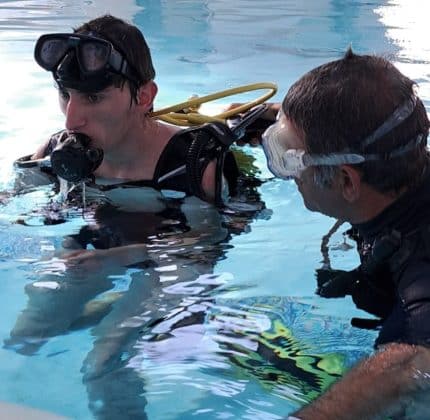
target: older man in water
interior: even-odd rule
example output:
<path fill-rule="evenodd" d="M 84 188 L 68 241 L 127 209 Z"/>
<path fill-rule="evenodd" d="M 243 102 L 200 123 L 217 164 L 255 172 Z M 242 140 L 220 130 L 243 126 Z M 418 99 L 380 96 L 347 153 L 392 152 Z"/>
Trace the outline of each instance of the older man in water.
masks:
<path fill-rule="evenodd" d="M 374 56 L 358 56 L 349 49 L 342 59 L 325 64 L 310 71 L 292 85 L 284 100 L 277 121 L 263 134 L 263 145 L 271 171 L 280 178 L 294 179 L 308 209 L 352 223 L 351 235 L 357 241 L 361 265 L 351 272 L 329 272 L 319 279 L 319 295 L 326 297 L 339 297 L 351 295 L 357 306 L 377 316 L 380 321 L 375 354 L 359 363 L 315 401 L 291 415 L 301 419 L 364 419 L 401 412 L 405 415 L 411 406 L 407 404 L 412 397 L 416 402 L 430 386 L 430 161 L 426 146 L 429 127 L 429 121 L 423 104 L 416 94 L 414 83 L 385 59 Z"/>

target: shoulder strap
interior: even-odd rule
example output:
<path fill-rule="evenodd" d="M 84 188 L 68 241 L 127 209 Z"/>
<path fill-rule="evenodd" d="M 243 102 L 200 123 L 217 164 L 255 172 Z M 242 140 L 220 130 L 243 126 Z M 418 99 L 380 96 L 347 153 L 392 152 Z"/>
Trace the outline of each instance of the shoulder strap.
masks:
<path fill-rule="evenodd" d="M 205 199 L 205 195 L 201 185 L 204 172 L 210 162 L 216 160 L 217 164 L 216 171 L 216 189 L 215 193 L 217 205 L 221 205 L 222 179 L 224 174 L 231 190 L 235 191 L 235 185 L 239 172 L 233 154 L 228 150 L 235 138 L 230 129 L 224 123 L 210 123 L 204 125 L 183 130 L 175 134 L 169 142 L 161 155 L 154 174 L 154 183 L 160 188 L 178 189 L 192 195 Z"/>
<path fill-rule="evenodd" d="M 187 130 L 181 130 L 173 135 L 165 147 L 158 160 L 154 173 L 153 180 L 154 188 L 161 189 L 170 189 L 184 192 L 189 195 L 192 194 L 186 175 L 186 166 L 185 164 L 188 150 L 193 138 L 187 132 Z"/>
<path fill-rule="evenodd" d="M 208 165 L 211 161 L 216 160 L 215 187 L 215 203 L 218 207 L 223 205 L 222 194 L 222 180 L 224 172 L 227 161 L 229 165 L 234 165 L 228 171 L 229 184 L 233 184 L 233 177 L 237 180 L 238 172 L 237 164 L 231 155 L 226 161 L 226 157 L 230 146 L 236 139 L 234 133 L 224 124 L 220 122 L 212 122 L 204 125 L 195 129 L 189 129 L 194 131 L 193 140 L 187 153 L 186 168 L 188 180 L 193 194 L 201 198 L 205 198 L 205 194 L 202 188 L 202 182 L 203 174 Z"/>

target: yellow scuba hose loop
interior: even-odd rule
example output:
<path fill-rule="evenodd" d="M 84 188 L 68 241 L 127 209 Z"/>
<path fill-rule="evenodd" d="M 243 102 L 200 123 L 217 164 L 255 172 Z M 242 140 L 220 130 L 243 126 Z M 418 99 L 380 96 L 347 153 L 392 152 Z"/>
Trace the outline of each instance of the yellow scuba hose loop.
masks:
<path fill-rule="evenodd" d="M 217 117 L 218 116 L 209 116 L 201 114 L 197 112 L 187 113 L 188 114 L 180 113 L 169 113 L 158 116 L 156 118 L 168 123 L 176 125 L 185 126 L 200 125 L 209 122 L 219 121 L 220 122 L 225 122 L 225 120 Z"/>
<path fill-rule="evenodd" d="M 185 126 L 196 125 L 200 125 L 204 123 L 217 121 L 224 122 L 228 118 L 244 112 L 266 101 L 277 93 L 277 85 L 270 82 L 261 82 L 228 89 L 204 96 L 200 97 L 194 97 L 184 102 L 177 104 L 152 112 L 150 116 L 175 125 Z M 230 96 L 262 89 L 267 89 L 270 91 L 252 101 L 245 103 L 216 115 L 210 116 L 199 113 L 198 109 L 202 104 Z"/>

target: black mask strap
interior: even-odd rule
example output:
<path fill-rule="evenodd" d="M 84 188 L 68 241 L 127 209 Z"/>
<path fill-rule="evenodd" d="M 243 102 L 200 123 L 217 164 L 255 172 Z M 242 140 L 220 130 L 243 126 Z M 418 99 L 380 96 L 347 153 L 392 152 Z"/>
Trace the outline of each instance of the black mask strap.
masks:
<path fill-rule="evenodd" d="M 379 127 L 361 143 L 364 150 L 368 146 L 384 136 L 398 126 L 410 116 L 413 112 L 416 106 L 417 98 L 415 95 L 413 95 L 401 105 L 397 108 L 394 111 L 384 122 L 380 127 Z"/>

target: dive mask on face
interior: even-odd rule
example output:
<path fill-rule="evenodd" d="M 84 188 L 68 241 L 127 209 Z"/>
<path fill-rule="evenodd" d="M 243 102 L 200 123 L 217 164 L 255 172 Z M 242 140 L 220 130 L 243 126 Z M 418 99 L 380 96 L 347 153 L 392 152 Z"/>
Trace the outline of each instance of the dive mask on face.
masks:
<path fill-rule="evenodd" d="M 357 164 L 365 161 L 365 157 L 359 154 L 349 153 L 335 153 L 324 155 L 311 154 L 307 153 L 302 149 L 288 149 L 284 146 L 289 142 L 286 138 L 288 128 L 285 115 L 280 111 L 276 122 L 266 129 L 262 136 L 262 145 L 266 156 L 269 169 L 275 176 L 284 179 L 299 178 L 301 174 L 307 167 L 319 165 L 330 165 Z"/>
<path fill-rule="evenodd" d="M 50 157 L 52 171 L 58 176 L 70 182 L 77 183 L 91 176 L 101 163 L 103 159 L 103 153 L 102 149 L 89 147 L 91 139 L 84 134 L 78 133 L 69 134 L 65 133 L 60 138 Z"/>
<path fill-rule="evenodd" d="M 86 92 L 97 92 L 112 84 L 114 74 L 120 75 L 135 83 L 138 83 L 133 70 L 122 55 L 113 46 L 110 42 L 95 36 L 70 33 L 55 33 L 41 36 L 36 43 L 34 54 L 36 62 L 44 69 L 52 72 L 56 81 L 62 86 Z"/>
<path fill-rule="evenodd" d="M 395 149 L 390 152 L 381 154 L 336 153 L 322 154 L 310 154 L 300 149 L 289 149 L 284 145 L 288 145 L 288 128 L 285 115 L 281 110 L 277 117 L 277 121 L 268 128 L 262 135 L 262 145 L 267 159 L 269 170 L 276 176 L 284 179 L 299 178 L 301 174 L 307 167 L 316 166 L 337 166 L 347 164 L 358 164 L 372 160 L 387 160 L 401 155 L 417 147 L 423 142 L 424 138 L 423 134 L 419 134 L 415 137 L 409 140 L 406 144 Z M 412 114 L 418 99 L 413 95 L 397 108 L 394 111 L 374 132 L 361 142 L 362 147 L 365 148 L 391 131 Z"/>

